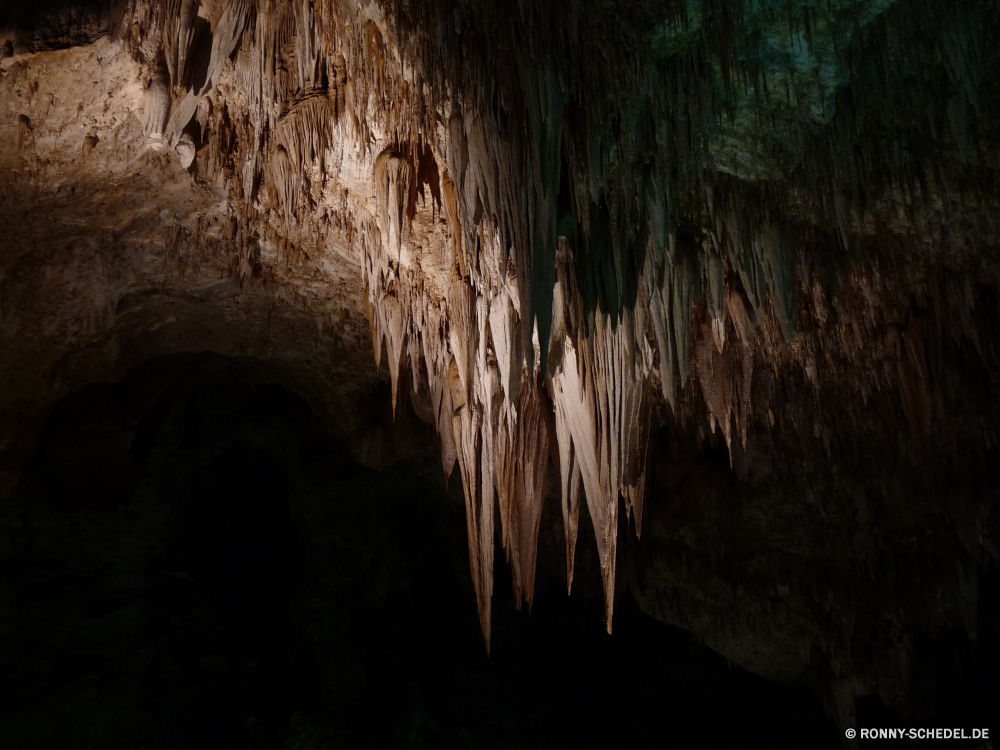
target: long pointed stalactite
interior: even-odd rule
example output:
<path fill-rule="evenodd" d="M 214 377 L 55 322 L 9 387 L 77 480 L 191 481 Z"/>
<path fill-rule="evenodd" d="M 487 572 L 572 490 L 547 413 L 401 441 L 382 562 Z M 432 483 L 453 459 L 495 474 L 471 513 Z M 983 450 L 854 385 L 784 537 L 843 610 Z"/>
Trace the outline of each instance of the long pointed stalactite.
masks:
<path fill-rule="evenodd" d="M 204 178 L 228 189 L 230 220 L 222 239 L 236 250 L 233 275 L 250 286 L 262 248 L 282 258 L 337 240 L 359 254 L 376 364 L 389 370 L 394 411 L 411 388 L 439 436 L 445 475 L 458 463 L 466 505 L 470 560 L 483 632 L 489 647 L 495 536 L 498 522 L 518 604 L 532 602 L 540 520 L 551 466 L 560 488 L 569 588 L 585 501 L 599 550 L 609 633 L 614 608 L 620 503 L 636 533 L 642 533 L 649 436 L 656 410 L 676 410 L 696 390 L 734 457 L 747 446 L 748 431 L 775 425 L 764 392 L 784 364 L 793 363 L 810 377 L 839 354 L 799 335 L 802 318 L 827 319 L 841 269 L 865 261 L 874 227 L 929 238 L 945 262 L 967 263 L 966 238 L 944 236 L 935 217 L 958 211 L 977 180 L 990 184 L 995 166 L 997 91 L 984 84 L 999 71 L 984 47 L 998 23 L 997 3 L 855 0 L 818 15 L 810 2 L 640 2 L 612 12 L 571 0 L 459 2 L 327 0 L 127 0 L 111 31 L 143 70 L 145 131 L 151 149 L 172 148 Z M 918 440 L 931 437 L 935 399 L 930 333 L 916 321 L 894 340 L 901 404 Z M 971 291 L 945 320 L 949 337 L 974 345 L 994 378 L 999 363 L 971 320 L 980 299 Z M 996 245 L 996 196 L 985 193 L 974 220 L 981 243 Z M 761 351 L 774 369 L 760 371 Z"/>

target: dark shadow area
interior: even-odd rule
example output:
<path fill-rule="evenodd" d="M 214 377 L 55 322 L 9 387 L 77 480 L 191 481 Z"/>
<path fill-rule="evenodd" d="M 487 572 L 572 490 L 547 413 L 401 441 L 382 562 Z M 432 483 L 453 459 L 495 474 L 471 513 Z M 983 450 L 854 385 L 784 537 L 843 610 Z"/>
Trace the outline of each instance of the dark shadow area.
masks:
<path fill-rule="evenodd" d="M 934 637 L 924 637 L 918 642 L 913 661 L 913 689 L 921 718 L 917 721 L 903 717 L 889 708 L 875 695 L 863 696 L 856 703 L 857 726 L 875 730 L 906 727 L 908 731 L 904 739 L 893 742 L 894 747 L 921 747 L 932 741 L 951 747 L 979 748 L 984 746 L 983 741 L 972 738 L 973 729 L 988 729 L 990 738 L 995 739 L 995 731 L 991 725 L 1000 711 L 1000 687 L 997 683 L 997 666 L 1000 662 L 1000 582 L 994 574 L 981 574 L 979 582 L 979 629 L 976 642 L 971 642 L 965 633 L 955 628 L 944 628 Z M 927 740 L 919 736 L 910 736 L 910 730 L 922 729 L 943 728 L 964 731 L 966 739 Z M 859 747 L 877 747 L 881 739 L 860 740 Z"/>
<path fill-rule="evenodd" d="M 469 573 L 463 502 L 405 463 L 380 473 L 359 465 L 297 395 L 258 379 L 251 365 L 208 354 L 154 359 L 117 384 L 93 385 L 67 398 L 53 413 L 30 478 L 0 509 L 2 570 L 0 744 L 14 748 L 207 748 L 471 747 L 840 747 L 838 733 L 813 692 L 783 688 L 732 667 L 687 634 L 644 615 L 627 595 L 619 597 L 612 637 L 605 633 L 595 556 L 580 552 L 574 596 L 567 598 L 556 555 L 542 551 L 534 612 L 513 610 L 509 572 L 498 562 L 492 655 L 485 655 Z M 543 536 L 560 520 L 552 503 L 545 511 Z"/>
<path fill-rule="evenodd" d="M 15 54 L 61 49 L 89 44 L 109 32 L 109 19 L 113 13 L 112 3 L 107 0 L 5 0 L 0 5 L 0 35 L 12 32 L 12 44 L 9 51 Z"/>

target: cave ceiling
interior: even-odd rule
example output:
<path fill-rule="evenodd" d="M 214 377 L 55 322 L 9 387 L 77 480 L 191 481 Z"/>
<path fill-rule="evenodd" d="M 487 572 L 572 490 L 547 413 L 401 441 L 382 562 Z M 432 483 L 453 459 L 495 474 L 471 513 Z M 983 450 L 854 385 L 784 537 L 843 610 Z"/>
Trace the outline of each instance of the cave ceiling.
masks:
<path fill-rule="evenodd" d="M 0 494 L 12 491 L 52 404 L 86 383 L 116 379 L 158 354 L 209 351 L 260 362 L 308 397 L 371 466 L 418 447 L 372 436 L 366 408 L 380 382 L 394 410 L 411 410 L 434 429 L 443 472 L 460 480 L 465 498 L 471 569 L 487 645 L 490 635 L 495 535 L 499 532 L 518 603 L 532 604 L 539 524 L 546 495 L 561 508 L 570 587 L 582 506 L 593 526 L 611 632 L 622 538 L 638 536 L 650 562 L 636 595 L 645 610 L 696 632 L 724 655 L 773 679 L 792 680 L 818 652 L 828 662 L 832 698 L 845 723 L 851 698 L 875 690 L 893 705 L 905 705 L 911 639 L 948 624 L 976 636 L 976 571 L 997 563 L 998 395 L 1000 366 L 997 164 L 1000 62 L 991 45 L 1000 32 L 997 2 L 914 0 L 455 1 L 407 0 L 130 0 L 111 4 L 12 4 L 0 19 Z M 712 533 L 685 544 L 682 517 L 653 508 L 667 495 L 713 506 L 746 495 L 738 542 L 764 549 L 692 572 Z M 669 462 L 712 440 L 724 446 L 733 489 L 713 485 L 709 500 L 669 479 Z M 769 553 L 787 578 L 780 586 L 761 582 Z M 741 592 L 769 588 L 765 604 L 744 602 Z M 866 653 L 855 630 L 886 647 Z M 894 618 L 873 615 L 889 599 Z"/>

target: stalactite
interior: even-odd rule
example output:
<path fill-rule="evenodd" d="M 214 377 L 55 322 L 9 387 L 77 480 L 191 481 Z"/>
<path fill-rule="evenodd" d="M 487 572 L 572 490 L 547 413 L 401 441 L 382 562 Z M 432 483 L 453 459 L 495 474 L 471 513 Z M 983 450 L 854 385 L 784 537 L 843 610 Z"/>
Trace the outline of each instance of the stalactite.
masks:
<path fill-rule="evenodd" d="M 198 9 L 199 3 L 195 0 L 182 0 L 178 17 L 176 41 L 176 63 L 174 69 L 173 80 L 180 82 L 187 82 L 190 77 L 188 70 L 188 60 L 197 30 Z"/>
<path fill-rule="evenodd" d="M 411 259 L 408 252 L 403 250 L 403 238 L 405 226 L 409 219 L 409 209 L 411 200 L 415 200 L 416 186 L 414 180 L 414 168 L 410 160 L 401 154 L 390 150 L 381 153 L 375 162 L 375 184 L 380 226 L 384 227 L 383 243 L 397 263 L 401 262 L 406 266 L 410 265 Z"/>
<path fill-rule="evenodd" d="M 193 138 L 190 133 L 186 132 L 181 135 L 175 148 L 179 158 L 182 167 L 186 169 L 190 167 L 194 161 L 197 150 Z"/>
<path fill-rule="evenodd" d="M 588 316 L 575 285 L 575 273 L 564 246 L 556 286 L 550 358 L 551 383 L 555 413 L 556 437 L 558 442 L 569 577 L 571 581 L 579 514 L 579 486 L 582 482 L 597 539 L 605 591 L 607 628 L 611 631 L 614 599 L 619 496 L 624 499 L 627 511 L 634 516 L 636 529 L 641 531 L 645 473 L 645 455 L 649 415 L 647 403 L 648 376 L 653 358 L 643 331 L 637 331 L 629 310 L 615 323 L 599 309 Z M 584 333 L 585 327 L 592 331 L 590 337 Z"/>
<path fill-rule="evenodd" d="M 786 341 L 792 341 L 795 337 L 798 316 L 797 305 L 797 284 L 795 250 L 792 245 L 789 228 L 781 225 L 771 224 L 761 227 L 758 252 L 761 256 L 779 325 Z"/>
<path fill-rule="evenodd" d="M 149 141 L 150 147 L 157 149 L 162 147 L 162 141 L 170 111 L 170 96 L 168 74 L 166 70 L 158 68 L 154 74 L 147 88 L 145 101 L 146 113 L 145 133 Z"/>
<path fill-rule="evenodd" d="M 32 130 L 31 121 L 29 117 L 23 113 L 18 115 L 18 131 L 17 148 L 19 152 L 26 147 L 30 141 Z"/>

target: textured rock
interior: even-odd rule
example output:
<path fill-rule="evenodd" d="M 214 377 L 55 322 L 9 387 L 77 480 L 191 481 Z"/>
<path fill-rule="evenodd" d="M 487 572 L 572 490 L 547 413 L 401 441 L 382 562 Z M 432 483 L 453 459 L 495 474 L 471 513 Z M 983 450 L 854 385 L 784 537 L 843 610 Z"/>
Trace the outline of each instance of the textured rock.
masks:
<path fill-rule="evenodd" d="M 394 3 L 334 1 L 310 4 L 241 0 L 199 3 L 131 3 L 104 21 L 110 34 L 82 47 L 30 53 L 14 45 L 0 64 L 0 167 L 7 184 L 0 213 L 0 383 L 0 449 L 13 485 L 47 406 L 75 386 L 121 375 L 155 353 L 204 349 L 274 362 L 306 386 L 369 464 L 423 448 L 380 437 L 358 406 L 386 367 L 394 413 L 406 402 L 437 431 L 445 476 L 458 464 L 465 498 L 471 572 L 483 631 L 489 646 L 497 517 L 517 603 L 533 601 L 539 527 L 551 465 L 562 507 L 568 586 L 572 584 L 583 497 L 595 532 L 610 632 L 624 541 L 641 558 L 626 582 L 649 612 L 701 634 L 717 651 L 768 677 L 791 682 L 812 670 L 833 705 L 873 692 L 901 710 L 910 706 L 908 661 L 917 635 L 953 626 L 977 638 L 977 571 L 996 563 L 999 353 L 996 168 L 1000 70 L 986 43 L 1000 22 L 996 3 L 868 0 L 850 3 L 609 3 L 592 9 L 573 2 Z M 703 451 L 727 453 L 721 477 L 699 478 L 709 495 L 740 497 L 741 510 L 720 505 L 719 553 L 709 526 L 663 522 L 663 506 L 703 513 L 699 492 L 679 486 Z M 788 605 L 769 598 L 774 579 L 787 579 Z M 794 519 L 773 539 L 765 519 Z M 939 560 L 940 576 L 911 561 Z"/>

